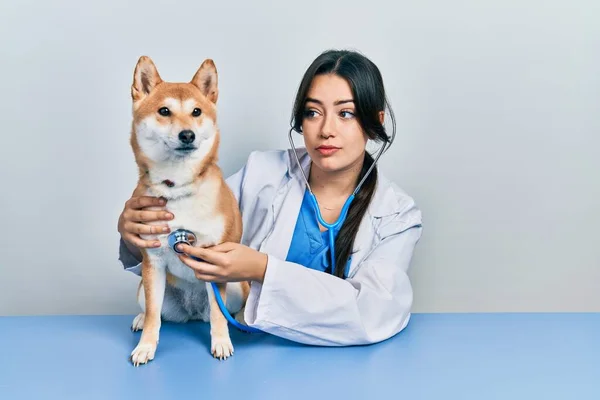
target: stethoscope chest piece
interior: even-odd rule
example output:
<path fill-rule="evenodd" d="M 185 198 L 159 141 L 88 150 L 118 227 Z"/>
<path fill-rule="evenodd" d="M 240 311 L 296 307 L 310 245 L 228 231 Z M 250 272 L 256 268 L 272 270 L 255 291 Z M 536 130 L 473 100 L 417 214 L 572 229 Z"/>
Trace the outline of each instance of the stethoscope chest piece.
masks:
<path fill-rule="evenodd" d="M 176 249 L 176 245 L 180 243 L 184 243 L 191 246 L 195 245 L 197 240 L 196 235 L 192 232 L 188 230 L 184 229 L 178 229 L 168 234 L 168 243 L 171 249 L 177 253 L 182 255 L 182 252 Z"/>
<path fill-rule="evenodd" d="M 185 229 L 178 229 L 168 234 L 168 243 L 170 248 L 178 254 L 183 254 L 183 252 L 176 249 L 177 244 L 184 243 L 193 246 L 197 243 L 197 236 L 192 232 Z M 236 321 L 227 309 L 224 301 L 215 282 L 211 282 L 211 286 L 213 290 L 215 298 L 220 309 L 227 321 L 242 331 L 253 333 L 263 333 L 259 329 L 243 325 Z M 201 261 L 201 259 L 195 257 L 191 257 L 197 261 Z"/>

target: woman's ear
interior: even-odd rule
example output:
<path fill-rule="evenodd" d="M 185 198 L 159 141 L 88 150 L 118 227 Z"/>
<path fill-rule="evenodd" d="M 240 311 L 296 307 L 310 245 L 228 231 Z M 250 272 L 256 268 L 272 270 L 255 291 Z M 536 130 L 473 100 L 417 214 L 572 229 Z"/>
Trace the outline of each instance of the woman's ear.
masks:
<path fill-rule="evenodd" d="M 380 122 L 383 126 L 384 123 L 385 117 L 385 111 L 380 111 L 379 114 Z"/>

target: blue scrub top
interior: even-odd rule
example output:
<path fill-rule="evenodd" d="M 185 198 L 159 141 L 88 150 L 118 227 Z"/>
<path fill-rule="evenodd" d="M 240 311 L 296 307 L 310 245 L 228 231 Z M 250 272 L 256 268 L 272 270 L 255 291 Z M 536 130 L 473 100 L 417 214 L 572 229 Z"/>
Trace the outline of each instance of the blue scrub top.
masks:
<path fill-rule="evenodd" d="M 297 263 L 309 268 L 324 272 L 331 273 L 329 235 L 328 231 L 321 232 L 319 228 L 316 210 L 310 198 L 308 189 L 306 189 L 303 198 L 300 211 L 297 219 L 290 247 L 285 261 Z M 344 277 L 346 277 L 351 261 L 351 256 L 346 265 Z M 342 224 L 334 231 L 334 238 L 336 238 Z"/>

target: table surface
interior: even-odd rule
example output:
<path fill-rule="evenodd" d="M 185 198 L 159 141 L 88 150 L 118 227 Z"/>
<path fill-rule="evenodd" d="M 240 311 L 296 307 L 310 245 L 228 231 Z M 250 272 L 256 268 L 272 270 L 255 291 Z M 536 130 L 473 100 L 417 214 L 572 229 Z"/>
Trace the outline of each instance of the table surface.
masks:
<path fill-rule="evenodd" d="M 208 325 L 202 323 L 164 324 L 156 358 L 146 366 L 133 367 L 127 359 L 141 334 L 129 330 L 133 316 L 86 316 L 0 317 L 0 399 L 155 399 L 188 398 L 217 399 L 383 399 L 578 399 L 600 399 L 600 314 L 415 314 L 407 328 L 397 336 L 376 345 L 338 348 L 304 346 L 265 334 L 248 334 L 230 329 L 236 353 L 226 361 L 214 360 L 210 354 Z"/>

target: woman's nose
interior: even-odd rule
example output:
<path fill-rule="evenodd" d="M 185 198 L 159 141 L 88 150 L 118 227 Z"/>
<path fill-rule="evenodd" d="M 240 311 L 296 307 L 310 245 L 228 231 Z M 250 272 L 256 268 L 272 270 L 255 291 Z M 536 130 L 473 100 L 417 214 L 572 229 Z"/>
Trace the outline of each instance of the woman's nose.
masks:
<path fill-rule="evenodd" d="M 334 116 L 325 115 L 321 129 L 321 135 L 326 138 L 330 137 L 335 135 L 335 123 Z"/>

